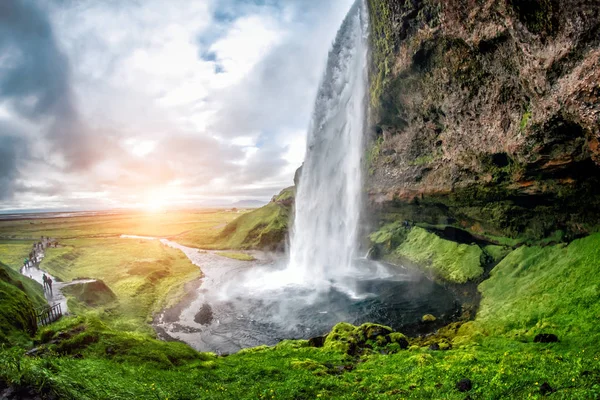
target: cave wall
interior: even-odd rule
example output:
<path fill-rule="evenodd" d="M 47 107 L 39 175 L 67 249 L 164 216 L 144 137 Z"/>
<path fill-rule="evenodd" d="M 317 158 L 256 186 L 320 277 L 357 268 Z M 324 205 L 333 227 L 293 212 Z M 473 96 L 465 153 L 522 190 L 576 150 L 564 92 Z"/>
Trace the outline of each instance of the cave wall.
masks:
<path fill-rule="evenodd" d="M 596 0 L 369 0 L 371 24 L 370 135 L 366 158 L 367 165 L 366 183 L 371 211 L 381 220 L 405 220 L 436 225 L 451 225 L 482 235 L 540 239 L 558 233 L 561 238 L 570 239 L 598 230 L 600 219 L 600 8 Z"/>

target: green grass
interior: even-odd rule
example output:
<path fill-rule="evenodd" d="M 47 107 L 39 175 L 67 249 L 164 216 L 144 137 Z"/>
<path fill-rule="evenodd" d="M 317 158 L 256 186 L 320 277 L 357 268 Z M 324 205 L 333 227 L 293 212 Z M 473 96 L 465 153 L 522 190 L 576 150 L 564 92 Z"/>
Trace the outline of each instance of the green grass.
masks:
<path fill-rule="evenodd" d="M 117 305 L 107 316 L 111 323 L 119 325 L 124 330 L 151 330 L 147 324 L 152 318 L 154 314 L 166 306 L 172 305 L 183 293 L 183 284 L 201 276 L 201 270 L 191 263 L 183 253 L 178 250 L 163 245 L 158 241 L 127 239 L 77 239 L 64 241 L 64 248 L 47 249 L 45 259 L 41 265 L 52 275 L 64 281 L 69 281 L 79 278 L 89 278 L 100 279 L 114 292 L 118 299 Z"/>
<path fill-rule="evenodd" d="M 15 271 L 19 271 L 23 264 L 26 257 L 27 259 L 32 249 L 33 241 L 0 240 L 0 261 Z"/>
<path fill-rule="evenodd" d="M 546 330 L 554 332 L 566 340 L 590 344 L 598 340 L 600 311 L 600 233 L 575 241 L 567 246 L 561 245 L 545 247 L 521 247 L 513 251 L 494 268 L 489 279 L 480 284 L 479 288 L 484 296 L 475 322 L 487 332 L 496 334 L 509 333 L 527 337 Z"/>
<path fill-rule="evenodd" d="M 55 218 L 9 221 L 0 221 L 0 239 L 19 239 L 35 241 L 39 241 L 41 235 L 59 239 L 88 238 L 117 237 L 123 234 L 146 236 L 176 237 L 201 233 L 200 238 L 206 236 L 209 240 L 212 235 L 204 235 L 216 228 L 213 233 L 218 233 L 224 225 L 239 216 L 239 214 L 224 210 L 208 210 L 174 211 L 155 213 L 124 212 L 117 214 L 103 214 L 85 217 L 79 216 L 67 218 Z"/>
<path fill-rule="evenodd" d="M 294 199 L 296 194 L 296 188 L 295 186 L 291 186 L 282 190 L 278 195 L 274 196 L 274 201 L 278 202 L 282 202 L 289 201 Z"/>
<path fill-rule="evenodd" d="M 35 309 L 45 304 L 42 287 L 34 281 L 23 276 L 0 263 L 0 344 L 23 339 L 24 334 L 31 334 L 35 333 L 37 329 L 37 325 Z"/>
<path fill-rule="evenodd" d="M 427 232 L 426 230 L 415 226 L 409 233 L 405 241 L 395 250 L 394 254 L 405 258 L 427 271 L 433 274 L 436 278 L 455 283 L 464 283 L 480 276 L 483 272 L 483 268 L 481 265 L 482 249 L 476 245 L 471 245 L 461 244 L 443 239 L 432 233 Z"/>
<path fill-rule="evenodd" d="M 247 249 L 277 247 L 286 237 L 291 211 L 289 207 L 275 202 L 271 202 L 265 206 L 242 215 L 238 218 L 226 226 L 212 245 L 207 248 L 222 249 Z"/>
<path fill-rule="evenodd" d="M 215 254 L 217 254 L 220 256 L 232 259 L 234 259 L 242 261 L 254 261 L 255 259 L 253 256 L 245 253 L 233 252 L 219 252 Z"/>

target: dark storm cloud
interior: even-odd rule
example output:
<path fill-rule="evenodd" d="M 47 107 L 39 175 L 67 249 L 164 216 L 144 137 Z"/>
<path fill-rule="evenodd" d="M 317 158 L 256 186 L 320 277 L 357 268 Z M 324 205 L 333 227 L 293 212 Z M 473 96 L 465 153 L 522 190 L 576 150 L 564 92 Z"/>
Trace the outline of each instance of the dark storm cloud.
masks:
<path fill-rule="evenodd" d="M 26 142 L 20 137 L 12 135 L 7 132 L 11 129 L 1 122 L 0 123 L 0 201 L 11 197 L 15 187 L 15 181 L 18 176 L 18 163 L 20 158 L 23 157 L 26 149 Z"/>
<path fill-rule="evenodd" d="M 40 3 L 26 0 L 1 0 L 0 5 L 0 51 L 6 55 L 0 66 L 0 100 L 5 100 L 22 117 L 38 123 L 50 123 L 46 133 L 51 145 L 51 151 L 60 152 L 70 168 L 77 169 L 89 166 L 95 157 L 94 145 L 85 134 L 84 128 L 78 116 L 70 83 L 70 68 L 68 59 L 60 49 L 48 17 L 40 7 Z"/>

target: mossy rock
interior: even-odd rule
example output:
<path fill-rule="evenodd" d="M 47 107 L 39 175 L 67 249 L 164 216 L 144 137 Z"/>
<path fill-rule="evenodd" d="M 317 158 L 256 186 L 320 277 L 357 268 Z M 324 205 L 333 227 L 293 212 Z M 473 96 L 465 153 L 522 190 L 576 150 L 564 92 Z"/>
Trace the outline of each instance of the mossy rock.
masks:
<path fill-rule="evenodd" d="M 80 302 L 93 307 L 106 305 L 117 299 L 117 298 L 113 291 L 101 280 L 96 280 L 98 281 L 75 284 L 67 286 L 63 289 L 64 293 L 72 296 Z"/>
<path fill-rule="evenodd" d="M 335 325 L 331 332 L 327 335 L 323 348 L 326 350 L 333 350 L 353 356 L 368 350 L 390 346 L 397 350 L 408 348 L 408 342 L 403 334 L 394 331 L 389 327 L 382 325 L 370 323 L 366 323 L 360 326 L 355 326 L 351 324 L 343 322 Z"/>
<path fill-rule="evenodd" d="M 424 322 L 434 322 L 438 319 L 436 317 L 431 314 L 425 314 L 427 315 L 423 315 L 422 320 Z"/>
<path fill-rule="evenodd" d="M 407 259 L 426 271 L 431 273 L 438 279 L 449 282 L 462 284 L 475 279 L 482 275 L 484 271 L 481 262 L 483 253 L 480 247 L 476 245 L 461 244 L 440 238 L 436 235 L 418 227 L 414 227 L 409 233 L 405 242 L 396 250 L 396 254 Z"/>

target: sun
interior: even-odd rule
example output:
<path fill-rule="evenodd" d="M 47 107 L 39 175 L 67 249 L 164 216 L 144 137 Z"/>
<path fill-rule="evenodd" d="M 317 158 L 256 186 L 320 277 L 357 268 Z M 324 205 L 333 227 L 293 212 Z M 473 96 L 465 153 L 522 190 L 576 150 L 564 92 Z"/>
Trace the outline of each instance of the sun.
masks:
<path fill-rule="evenodd" d="M 148 212 L 155 213 L 163 211 L 165 206 L 164 202 L 160 199 L 154 199 L 147 202 L 143 205 L 144 210 Z"/>
<path fill-rule="evenodd" d="M 151 213 L 157 213 L 161 212 L 165 210 L 168 204 L 167 200 L 164 196 L 159 193 L 151 193 L 148 197 L 145 202 L 142 203 L 142 207 L 146 212 Z"/>

